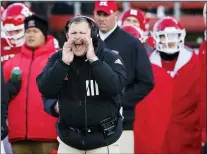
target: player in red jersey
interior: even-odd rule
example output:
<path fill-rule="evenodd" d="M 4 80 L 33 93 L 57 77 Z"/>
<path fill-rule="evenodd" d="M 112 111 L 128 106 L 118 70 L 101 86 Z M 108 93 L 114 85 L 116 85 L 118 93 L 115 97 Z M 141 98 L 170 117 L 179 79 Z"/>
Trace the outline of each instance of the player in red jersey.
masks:
<path fill-rule="evenodd" d="M 5 35 L 2 39 L 1 37 L 1 62 L 3 63 L 13 57 L 22 50 L 21 49 L 21 48 L 24 42 L 24 19 L 28 16 L 32 15 L 33 14 L 28 7 L 21 3 L 14 3 L 10 5 L 4 10 L 4 11 L 1 18 L 3 26 L 3 29 L 5 33 Z"/>

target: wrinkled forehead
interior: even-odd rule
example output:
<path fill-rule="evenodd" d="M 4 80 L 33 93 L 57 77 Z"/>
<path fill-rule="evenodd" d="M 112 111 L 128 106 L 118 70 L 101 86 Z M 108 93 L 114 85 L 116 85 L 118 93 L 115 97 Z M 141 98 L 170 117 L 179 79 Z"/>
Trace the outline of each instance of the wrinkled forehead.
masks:
<path fill-rule="evenodd" d="M 80 21 L 82 22 L 74 22 L 69 25 L 69 32 L 72 31 L 89 31 L 91 29 L 89 23 L 85 21 Z"/>
<path fill-rule="evenodd" d="M 117 15 L 116 12 L 109 14 L 105 13 L 107 12 L 102 11 L 98 11 L 96 12 L 98 16 L 97 17 L 101 16 L 100 17 L 102 16 L 103 17 L 106 19 L 110 19 L 114 20 L 113 16 L 114 17 Z"/>

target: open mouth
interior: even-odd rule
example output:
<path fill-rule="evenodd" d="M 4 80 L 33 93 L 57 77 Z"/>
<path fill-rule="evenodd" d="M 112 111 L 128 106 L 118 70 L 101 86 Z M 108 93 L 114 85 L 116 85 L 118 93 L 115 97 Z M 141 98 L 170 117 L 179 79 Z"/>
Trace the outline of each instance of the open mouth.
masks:
<path fill-rule="evenodd" d="M 84 44 L 82 43 L 76 43 L 74 44 L 76 49 L 78 50 L 82 48 Z"/>
<path fill-rule="evenodd" d="M 33 43 L 35 41 L 33 40 L 29 40 L 29 43 Z"/>

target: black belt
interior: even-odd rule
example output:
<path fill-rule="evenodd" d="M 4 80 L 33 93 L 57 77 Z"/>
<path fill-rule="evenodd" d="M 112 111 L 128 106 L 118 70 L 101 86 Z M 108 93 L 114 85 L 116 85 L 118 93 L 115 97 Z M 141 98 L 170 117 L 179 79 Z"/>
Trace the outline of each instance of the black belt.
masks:
<path fill-rule="evenodd" d="M 100 132 L 101 131 L 100 127 L 87 127 L 87 129 L 85 128 L 79 128 L 69 127 L 70 129 L 71 130 L 78 133 L 85 133 L 83 134 L 88 133 L 93 133 Z"/>

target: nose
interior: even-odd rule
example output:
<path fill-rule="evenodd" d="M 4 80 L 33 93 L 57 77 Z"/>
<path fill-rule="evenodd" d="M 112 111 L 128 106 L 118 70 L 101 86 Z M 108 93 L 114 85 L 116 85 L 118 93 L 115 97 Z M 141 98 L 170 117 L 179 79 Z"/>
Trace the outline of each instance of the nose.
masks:
<path fill-rule="evenodd" d="M 7 33 L 11 36 L 13 36 L 17 34 L 16 31 L 10 31 Z"/>
<path fill-rule="evenodd" d="M 79 33 L 75 35 L 74 38 L 76 40 L 80 40 L 81 38 L 81 33 L 80 35 Z"/>
<path fill-rule="evenodd" d="M 99 15 L 99 21 L 104 21 L 105 18 L 104 15 Z"/>

